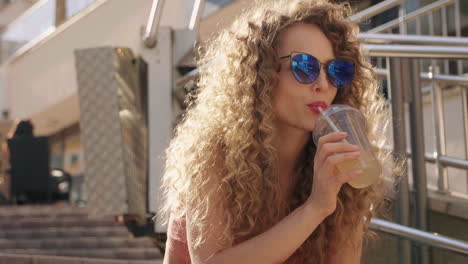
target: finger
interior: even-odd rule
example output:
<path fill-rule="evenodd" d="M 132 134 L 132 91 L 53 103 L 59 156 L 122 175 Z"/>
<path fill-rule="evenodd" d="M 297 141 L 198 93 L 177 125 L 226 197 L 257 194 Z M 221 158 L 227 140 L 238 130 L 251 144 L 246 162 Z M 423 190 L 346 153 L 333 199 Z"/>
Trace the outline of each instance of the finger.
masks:
<path fill-rule="evenodd" d="M 326 157 L 327 156 L 323 155 L 322 150 L 323 146 L 328 143 L 335 142 L 345 139 L 347 137 L 347 133 L 345 132 L 334 132 L 323 136 L 319 138 L 317 146 L 317 151 L 314 159 L 314 163 L 317 164 L 322 164 L 322 163 Z"/>
<path fill-rule="evenodd" d="M 327 167 L 327 171 L 329 171 L 329 173 L 333 172 L 337 165 L 343 162 L 353 160 L 357 160 L 360 156 L 360 152 L 358 151 L 354 151 L 356 152 L 349 152 L 338 154 L 332 155 L 326 158 L 325 166 Z"/>
<path fill-rule="evenodd" d="M 318 142 L 317 149 L 319 149 L 325 144 L 331 142 L 336 142 L 344 139 L 347 137 L 347 133 L 345 132 L 333 132 L 319 138 Z"/>
<path fill-rule="evenodd" d="M 337 175 L 335 178 L 335 182 L 336 182 L 341 185 L 347 183 L 360 177 L 363 175 L 363 171 L 361 170 L 356 170 L 358 171 L 353 171 L 349 173 Z"/>
<path fill-rule="evenodd" d="M 336 142 L 332 143 L 325 143 L 319 151 L 318 150 L 316 162 L 322 163 L 324 159 L 325 159 L 330 156 L 338 153 L 359 151 L 359 147 L 356 145 L 351 144 L 347 142 Z"/>

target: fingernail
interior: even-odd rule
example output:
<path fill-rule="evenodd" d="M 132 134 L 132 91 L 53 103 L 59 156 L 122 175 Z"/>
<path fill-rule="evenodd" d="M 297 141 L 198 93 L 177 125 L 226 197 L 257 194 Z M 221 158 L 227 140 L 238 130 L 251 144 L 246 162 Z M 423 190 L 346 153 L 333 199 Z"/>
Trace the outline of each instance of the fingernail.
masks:
<path fill-rule="evenodd" d="M 360 152 L 359 151 L 357 152 L 353 152 L 353 154 L 352 155 L 356 157 L 360 156 Z"/>
<path fill-rule="evenodd" d="M 363 170 L 358 170 L 353 173 L 356 175 L 358 175 L 363 173 Z"/>

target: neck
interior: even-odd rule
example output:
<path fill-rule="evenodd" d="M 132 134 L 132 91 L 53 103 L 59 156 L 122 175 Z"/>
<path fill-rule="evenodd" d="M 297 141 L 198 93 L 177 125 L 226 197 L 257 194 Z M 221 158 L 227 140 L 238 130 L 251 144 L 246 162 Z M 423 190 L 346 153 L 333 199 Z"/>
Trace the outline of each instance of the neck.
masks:
<path fill-rule="evenodd" d="M 299 164 L 301 156 L 307 143 L 310 138 L 310 132 L 306 131 L 302 129 L 296 128 L 289 126 L 284 126 L 279 125 L 277 128 L 277 132 L 275 140 L 275 146 L 278 151 L 279 164 L 279 168 L 280 175 L 292 175 L 297 168 Z"/>

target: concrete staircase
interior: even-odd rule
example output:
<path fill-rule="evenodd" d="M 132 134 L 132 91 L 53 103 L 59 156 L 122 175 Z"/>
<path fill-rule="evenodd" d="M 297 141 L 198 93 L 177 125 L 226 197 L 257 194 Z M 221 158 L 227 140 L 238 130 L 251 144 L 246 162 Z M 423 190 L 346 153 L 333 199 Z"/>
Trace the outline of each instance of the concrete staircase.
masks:
<path fill-rule="evenodd" d="M 147 237 L 135 238 L 130 234 L 123 224 L 115 222 L 112 216 L 96 218 L 88 218 L 85 208 L 76 207 L 65 205 L 39 205 L 37 206 L 0 206 L 0 264 L 6 263 L 10 264 L 21 263 L 59 263 L 63 264 L 112 263 L 150 263 L 154 264 L 161 262 L 162 255 L 159 249 L 155 247 L 151 239 Z"/>

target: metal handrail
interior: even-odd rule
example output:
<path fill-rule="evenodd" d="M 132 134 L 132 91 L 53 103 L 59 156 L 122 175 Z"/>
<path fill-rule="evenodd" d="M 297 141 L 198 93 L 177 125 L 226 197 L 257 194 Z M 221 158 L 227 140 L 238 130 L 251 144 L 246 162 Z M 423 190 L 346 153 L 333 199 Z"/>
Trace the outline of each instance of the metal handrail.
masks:
<path fill-rule="evenodd" d="M 428 45 L 451 46 L 468 46 L 468 38 L 464 37 L 451 37 L 431 36 L 409 35 L 390 34 L 370 33 L 361 33 L 358 35 L 358 39 L 365 43 L 374 44 L 414 44 L 427 46 Z"/>
<path fill-rule="evenodd" d="M 143 36 L 143 41 L 144 45 L 148 48 L 154 48 L 157 43 L 157 35 L 164 5 L 165 0 L 153 0 L 152 6 L 148 20 Z M 189 25 L 189 30 L 196 30 L 198 26 L 200 18 L 203 12 L 205 0 L 195 0 L 194 6 L 190 20 Z"/>
<path fill-rule="evenodd" d="M 433 81 L 431 80 L 434 79 L 442 83 L 447 84 L 457 85 L 468 86 L 468 77 L 466 76 L 458 76 L 454 75 L 438 74 L 434 75 L 433 78 L 431 77 L 431 73 L 422 73 L 421 72 L 420 77 L 423 82 Z M 374 68 L 374 72 L 380 77 L 387 77 L 388 73 L 387 69 L 379 68 Z M 446 86 L 445 86 L 441 88 L 446 88 Z"/>
<path fill-rule="evenodd" d="M 460 159 L 461 158 L 452 157 L 444 155 L 440 155 L 439 158 L 440 161 L 443 166 L 451 167 L 456 168 L 468 170 L 468 160 Z M 432 163 L 436 163 L 436 156 L 434 153 L 426 152 L 424 157 L 426 162 Z M 387 145 L 383 147 L 383 149 L 389 151 L 393 151 L 393 150 L 392 146 Z M 407 157 L 411 157 L 411 151 L 407 149 L 406 153 Z"/>
<path fill-rule="evenodd" d="M 464 59 L 468 58 L 468 47 L 461 47 L 439 46 L 432 46 L 410 45 L 389 45 L 367 44 L 363 44 L 363 48 L 368 50 L 371 56 L 388 57 L 399 57 L 422 58 L 445 58 L 460 59 Z"/>
<path fill-rule="evenodd" d="M 156 46 L 157 40 L 157 34 L 159 27 L 160 21 L 162 16 L 162 12 L 165 0 L 153 0 L 152 6 L 150 12 L 150 13 L 143 37 L 143 41 L 144 45 L 148 48 L 153 48 Z"/>
<path fill-rule="evenodd" d="M 404 0 L 386 0 L 382 2 L 381 2 L 362 11 L 350 17 L 350 20 L 355 23 L 359 23 L 367 19 L 376 15 L 392 8 L 401 4 Z"/>
<path fill-rule="evenodd" d="M 431 233 L 412 228 L 387 221 L 375 218 L 371 220 L 370 228 L 374 230 L 386 233 L 414 241 L 423 244 L 447 250 L 461 254 L 468 255 L 468 242 L 456 239 L 451 238 L 435 233 Z"/>
<path fill-rule="evenodd" d="M 392 29 L 398 26 L 403 22 L 408 22 L 418 18 L 419 17 L 430 13 L 437 9 L 439 9 L 446 6 L 454 3 L 454 0 L 439 0 L 439 1 L 429 4 L 428 5 L 418 9 L 402 17 L 395 19 L 384 24 L 367 31 L 367 33 L 376 33 L 391 29 Z"/>

